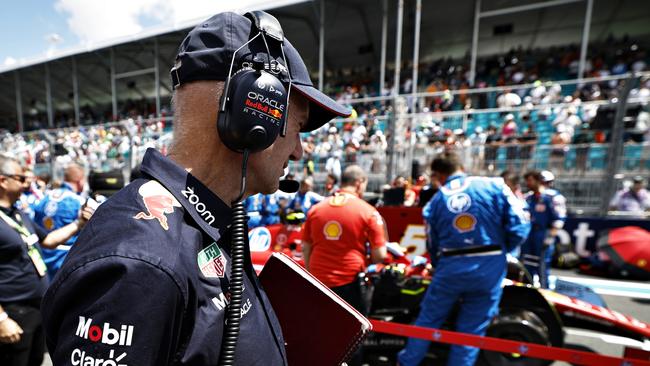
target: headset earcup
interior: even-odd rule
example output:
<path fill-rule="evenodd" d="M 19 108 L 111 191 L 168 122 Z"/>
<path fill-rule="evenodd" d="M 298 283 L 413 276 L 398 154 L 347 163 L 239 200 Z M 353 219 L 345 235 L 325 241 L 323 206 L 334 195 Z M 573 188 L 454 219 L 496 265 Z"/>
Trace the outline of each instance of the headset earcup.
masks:
<path fill-rule="evenodd" d="M 286 91 L 281 81 L 270 73 L 249 69 L 240 71 L 231 78 L 227 97 L 225 110 L 220 112 L 217 121 L 217 127 L 220 139 L 229 148 L 238 152 L 245 150 L 256 152 L 266 149 L 274 142 L 282 129 L 286 114 Z"/>

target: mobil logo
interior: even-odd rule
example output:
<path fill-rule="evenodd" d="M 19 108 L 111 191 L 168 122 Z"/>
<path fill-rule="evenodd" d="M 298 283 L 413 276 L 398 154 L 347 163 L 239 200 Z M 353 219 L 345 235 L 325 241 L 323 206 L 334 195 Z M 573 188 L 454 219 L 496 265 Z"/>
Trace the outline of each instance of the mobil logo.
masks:
<path fill-rule="evenodd" d="M 79 316 L 79 322 L 76 330 L 75 335 L 81 338 L 89 340 L 96 343 L 98 342 L 109 345 L 131 346 L 133 337 L 134 327 L 133 325 L 120 325 L 118 331 L 118 327 L 113 327 L 109 322 L 104 322 L 102 326 L 93 324 L 92 318 L 86 318 L 83 316 Z"/>
<path fill-rule="evenodd" d="M 249 231 L 249 245 L 251 252 L 265 252 L 270 248 L 271 244 L 272 237 L 270 231 L 265 227 L 258 227 Z"/>

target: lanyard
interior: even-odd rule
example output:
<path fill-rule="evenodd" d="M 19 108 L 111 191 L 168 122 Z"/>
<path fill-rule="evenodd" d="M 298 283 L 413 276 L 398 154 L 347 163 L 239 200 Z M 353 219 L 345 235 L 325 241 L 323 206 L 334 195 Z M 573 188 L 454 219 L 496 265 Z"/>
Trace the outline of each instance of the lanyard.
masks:
<path fill-rule="evenodd" d="M 27 247 L 27 253 L 35 267 L 36 271 L 41 278 L 46 274 L 47 269 L 45 264 L 39 251 L 34 244 L 38 243 L 38 237 L 34 234 L 30 233 L 28 229 L 23 224 L 19 213 L 15 216 L 18 221 L 20 221 L 20 224 L 0 210 L 0 217 L 11 227 L 19 233 L 22 240 Z"/>
<path fill-rule="evenodd" d="M 0 218 L 2 218 L 6 223 L 20 234 L 22 238 L 31 236 L 32 235 L 24 225 L 22 225 L 22 224 L 22 220 L 18 219 L 19 214 L 17 214 L 16 219 L 21 220 L 21 224 L 19 224 L 13 219 L 0 210 Z"/>

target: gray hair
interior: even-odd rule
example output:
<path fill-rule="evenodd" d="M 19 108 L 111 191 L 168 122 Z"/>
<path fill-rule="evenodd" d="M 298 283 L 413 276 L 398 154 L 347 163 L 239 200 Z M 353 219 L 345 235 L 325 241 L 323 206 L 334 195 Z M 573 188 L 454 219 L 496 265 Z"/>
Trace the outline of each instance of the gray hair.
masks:
<path fill-rule="evenodd" d="M 0 174 L 4 174 L 9 175 L 15 174 L 14 167 L 16 165 L 20 165 L 20 164 L 17 159 L 14 158 L 3 154 L 0 154 Z"/>
<path fill-rule="evenodd" d="M 341 179 L 341 186 L 350 186 L 355 184 L 359 180 L 363 180 L 367 179 L 367 175 L 360 166 L 356 165 L 351 165 L 346 167 L 342 174 Z"/>
<path fill-rule="evenodd" d="M 217 106 L 222 94 L 225 83 L 222 81 L 201 81 L 187 84 L 175 90 L 172 96 L 172 104 L 174 120 L 173 129 L 173 139 L 171 145 L 171 149 L 175 150 L 183 145 L 192 146 L 196 142 L 197 130 L 203 128 L 200 124 L 204 122 L 204 109 L 206 101 L 206 97 Z M 202 122 L 197 125 L 197 120 Z M 216 120 L 209 123 L 214 123 Z M 216 123 L 214 128 L 216 129 Z"/>

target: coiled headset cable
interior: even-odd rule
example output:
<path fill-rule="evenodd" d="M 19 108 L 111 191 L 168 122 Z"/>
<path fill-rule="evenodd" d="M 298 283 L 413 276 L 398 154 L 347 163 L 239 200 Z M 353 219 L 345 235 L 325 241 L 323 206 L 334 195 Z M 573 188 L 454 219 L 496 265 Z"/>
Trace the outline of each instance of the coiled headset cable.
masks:
<path fill-rule="evenodd" d="M 249 154 L 249 150 L 245 149 L 243 153 L 242 173 L 240 191 L 238 197 L 231 203 L 232 211 L 231 241 L 230 250 L 231 261 L 230 286 L 229 290 L 230 294 L 230 301 L 226 311 L 224 336 L 223 337 L 219 365 L 227 366 L 234 365 L 236 348 L 240 329 L 244 275 L 245 250 L 246 220 L 246 213 L 242 199 L 244 195 L 246 187 L 246 179 L 247 165 Z"/>

